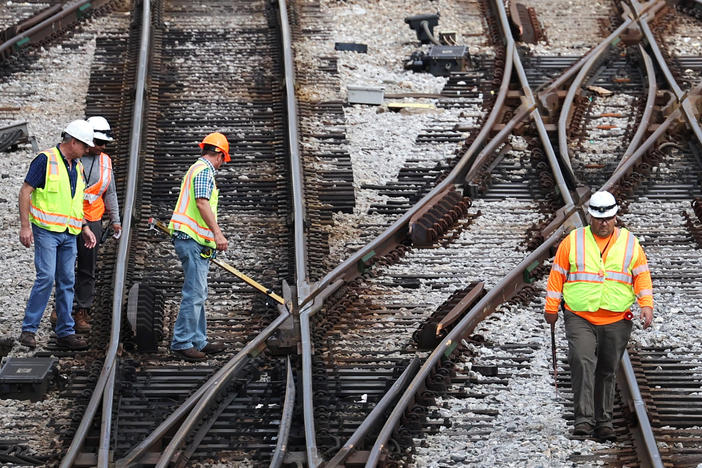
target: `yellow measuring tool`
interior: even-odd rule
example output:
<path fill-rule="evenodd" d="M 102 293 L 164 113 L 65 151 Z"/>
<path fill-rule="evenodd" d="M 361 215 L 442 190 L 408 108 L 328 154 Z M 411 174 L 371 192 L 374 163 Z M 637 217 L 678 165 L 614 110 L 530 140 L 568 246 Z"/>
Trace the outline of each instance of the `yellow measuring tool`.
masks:
<path fill-rule="evenodd" d="M 243 281 L 279 303 L 285 305 L 285 302 L 283 298 L 272 291 L 225 262 L 214 258 L 210 258 L 211 262 L 231 273 Z M 157 228 L 170 235 L 170 232 L 166 224 L 153 218 L 149 218 L 149 225 L 151 229 Z"/>

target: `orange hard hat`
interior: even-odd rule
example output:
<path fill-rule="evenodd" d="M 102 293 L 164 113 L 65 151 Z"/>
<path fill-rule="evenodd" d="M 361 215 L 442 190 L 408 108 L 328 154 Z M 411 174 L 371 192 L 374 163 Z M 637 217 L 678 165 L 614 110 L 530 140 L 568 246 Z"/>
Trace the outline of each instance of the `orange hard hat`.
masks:
<path fill-rule="evenodd" d="M 223 134 L 218 132 L 214 132 L 206 136 L 199 145 L 201 149 L 207 144 L 211 145 L 215 147 L 224 154 L 224 161 L 228 163 L 231 159 L 229 153 L 229 143 L 227 139 Z"/>

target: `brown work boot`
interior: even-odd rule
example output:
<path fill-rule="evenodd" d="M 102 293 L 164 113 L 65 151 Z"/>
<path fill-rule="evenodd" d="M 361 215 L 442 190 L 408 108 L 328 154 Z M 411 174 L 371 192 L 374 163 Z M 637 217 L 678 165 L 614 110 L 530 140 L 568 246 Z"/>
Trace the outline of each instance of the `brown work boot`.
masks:
<path fill-rule="evenodd" d="M 64 337 L 57 338 L 57 343 L 60 347 L 64 347 L 70 350 L 83 350 L 88 349 L 88 345 L 86 341 L 81 337 L 80 337 L 75 334 L 71 334 Z"/>
<path fill-rule="evenodd" d="M 81 333 L 89 333 L 91 329 L 91 326 L 88 322 L 88 310 L 80 307 L 74 315 L 74 320 L 75 324 L 74 327 L 76 332 Z"/>
<path fill-rule="evenodd" d="M 36 346 L 35 334 L 31 332 L 29 332 L 23 331 L 20 336 L 19 340 L 20 344 L 27 347 L 33 350 Z"/>
<path fill-rule="evenodd" d="M 216 354 L 221 352 L 225 350 L 225 346 L 223 343 L 215 342 L 211 342 L 201 349 L 200 351 L 206 354 Z"/>
<path fill-rule="evenodd" d="M 52 309 L 50 316 L 50 322 L 53 328 L 54 326 L 55 328 L 57 321 L 57 314 L 55 309 Z"/>
<path fill-rule="evenodd" d="M 198 350 L 194 347 L 181 350 L 172 350 L 174 354 L 182 359 L 195 362 L 198 361 L 202 361 L 206 359 L 206 354 Z"/>

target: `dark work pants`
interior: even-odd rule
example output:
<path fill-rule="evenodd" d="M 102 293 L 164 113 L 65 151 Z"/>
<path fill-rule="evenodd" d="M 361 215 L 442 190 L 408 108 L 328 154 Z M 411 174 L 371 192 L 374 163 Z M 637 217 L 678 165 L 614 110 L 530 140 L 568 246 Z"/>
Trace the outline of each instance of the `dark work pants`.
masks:
<path fill-rule="evenodd" d="M 607 325 L 594 325 L 572 312 L 564 310 L 565 329 L 569 347 L 568 358 L 570 366 L 574 403 L 575 424 L 588 423 L 595 427 L 613 427 L 612 420 L 615 385 L 615 375 L 619 362 L 628 342 L 632 328 L 632 321 L 623 320 Z"/>
<path fill-rule="evenodd" d="M 88 222 L 89 227 L 95 236 L 98 243 L 91 250 L 85 247 L 85 242 L 81 234 L 77 240 L 78 251 L 77 256 L 77 269 L 75 285 L 75 295 L 77 307 L 89 309 L 92 305 L 94 297 L 96 273 L 96 266 L 100 239 L 102 235 L 102 220 Z"/>

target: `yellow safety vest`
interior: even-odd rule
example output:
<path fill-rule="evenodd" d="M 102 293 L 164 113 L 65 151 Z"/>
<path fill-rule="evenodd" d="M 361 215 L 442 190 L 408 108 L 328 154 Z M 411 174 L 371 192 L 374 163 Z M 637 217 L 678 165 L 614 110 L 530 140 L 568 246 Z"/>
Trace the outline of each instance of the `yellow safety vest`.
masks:
<path fill-rule="evenodd" d="M 76 159 L 72 161 L 76 165 L 77 177 L 75 193 L 71 197 L 71 189 L 68 171 L 59 152 L 58 146 L 42 152 L 47 156 L 46 175 L 44 187 L 33 190 L 31 196 L 29 218 L 32 223 L 44 229 L 55 232 L 64 232 L 67 228 L 70 234 L 79 234 L 81 230 L 83 221 L 83 197 L 85 184 L 82 163 Z"/>
<path fill-rule="evenodd" d="M 110 157 L 104 152 L 97 156 L 99 164 L 99 180 L 94 184 L 85 188 L 84 195 L 84 215 L 86 220 L 91 221 L 97 221 L 101 220 L 105 210 L 105 204 L 103 199 L 103 195 L 109 187 L 112 176 L 112 166 Z"/>
<path fill-rule="evenodd" d="M 563 295 L 565 302 L 571 310 L 582 312 L 594 312 L 601 308 L 616 312 L 622 312 L 628 310 L 635 300 L 632 269 L 637 259 L 639 250 L 639 242 L 626 228 L 619 229 L 615 242 L 609 250 L 606 261 L 603 262 L 599 248 L 589 226 L 572 231 L 569 235 L 570 247 L 569 263 L 570 270 L 563 288 Z"/>
<path fill-rule="evenodd" d="M 203 219 L 197 207 L 195 196 L 193 183 L 195 176 L 208 167 L 206 161 L 198 160 L 190 167 L 181 184 L 179 197 L 168 227 L 171 234 L 177 230 L 186 233 L 197 242 L 202 245 L 215 248 L 214 235 Z M 209 203 L 216 220 L 219 192 L 216 183 L 209 200 Z"/>

